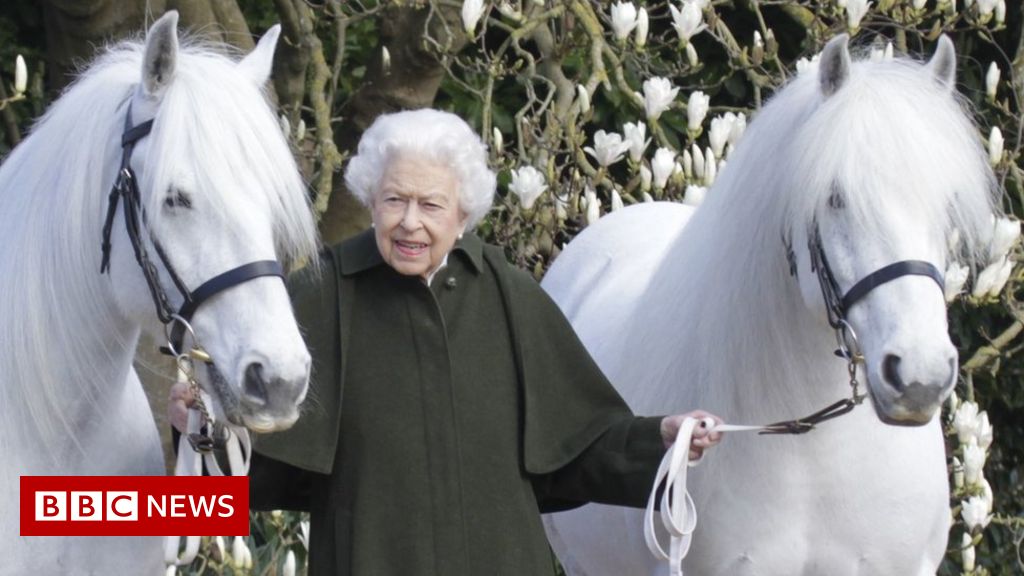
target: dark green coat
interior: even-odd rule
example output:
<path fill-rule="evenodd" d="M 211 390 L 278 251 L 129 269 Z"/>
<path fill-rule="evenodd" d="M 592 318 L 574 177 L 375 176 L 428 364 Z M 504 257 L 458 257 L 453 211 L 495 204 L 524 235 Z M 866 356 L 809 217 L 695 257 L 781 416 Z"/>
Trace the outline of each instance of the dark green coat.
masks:
<path fill-rule="evenodd" d="M 292 283 L 296 313 L 314 357 L 313 386 L 304 414 L 292 430 L 258 438 L 251 476 L 252 506 L 258 509 L 289 508 L 311 510 L 311 575 L 402 576 L 537 575 L 554 571 L 538 513 L 576 506 L 592 501 L 643 507 L 663 451 L 658 418 L 635 418 L 601 373 L 557 307 L 529 276 L 507 264 L 501 251 L 468 235 L 457 244 L 430 287 L 417 278 L 400 275 L 382 261 L 370 230 L 334 248 L 324 258 L 320 276 L 308 275 Z"/>

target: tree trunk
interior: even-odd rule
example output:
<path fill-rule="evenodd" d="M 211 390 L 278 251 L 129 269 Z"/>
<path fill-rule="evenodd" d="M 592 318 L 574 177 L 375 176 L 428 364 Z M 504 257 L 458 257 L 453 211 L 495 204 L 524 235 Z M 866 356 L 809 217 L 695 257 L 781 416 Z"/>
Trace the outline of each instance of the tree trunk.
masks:
<path fill-rule="evenodd" d="M 361 87 L 352 98 L 347 108 L 342 111 L 344 119 L 335 132 L 339 150 L 354 152 L 360 136 L 379 114 L 401 110 L 428 107 L 432 105 L 446 73 L 437 53 L 424 39 L 426 33 L 440 44 L 450 46 L 450 51 L 457 52 L 469 42 L 463 31 L 458 7 L 437 7 L 432 19 L 429 8 L 404 6 L 386 8 L 379 20 L 381 33 Z M 320 230 L 325 242 L 334 243 L 366 228 L 369 223 L 368 215 L 359 202 L 345 190 L 343 180 L 338 178 L 327 211 L 321 221 Z M 389 70 L 384 70 L 382 52 L 384 46 L 389 50 L 391 62 Z"/>
<path fill-rule="evenodd" d="M 90 61 L 103 46 L 134 35 L 142 35 L 147 25 L 170 9 L 179 10 L 181 26 L 208 40 L 229 44 L 246 51 L 251 50 L 254 44 L 244 17 L 235 0 L 45 0 L 42 5 L 46 30 L 48 61 L 48 83 L 52 94 L 58 94 L 74 77 L 75 71 Z"/>

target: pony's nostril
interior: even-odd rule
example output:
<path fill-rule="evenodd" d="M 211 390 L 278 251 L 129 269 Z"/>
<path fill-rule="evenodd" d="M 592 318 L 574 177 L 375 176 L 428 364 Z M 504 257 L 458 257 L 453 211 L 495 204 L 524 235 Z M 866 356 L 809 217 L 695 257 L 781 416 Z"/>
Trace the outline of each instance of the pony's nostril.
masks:
<path fill-rule="evenodd" d="M 906 386 L 899 373 L 899 366 L 901 359 L 898 355 L 888 354 L 884 359 L 882 365 L 882 373 L 884 378 L 895 390 L 900 391 Z"/>
<path fill-rule="evenodd" d="M 261 405 L 266 404 L 268 398 L 266 384 L 263 374 L 263 366 L 258 361 L 248 365 L 244 373 L 243 391 L 247 401 Z"/>

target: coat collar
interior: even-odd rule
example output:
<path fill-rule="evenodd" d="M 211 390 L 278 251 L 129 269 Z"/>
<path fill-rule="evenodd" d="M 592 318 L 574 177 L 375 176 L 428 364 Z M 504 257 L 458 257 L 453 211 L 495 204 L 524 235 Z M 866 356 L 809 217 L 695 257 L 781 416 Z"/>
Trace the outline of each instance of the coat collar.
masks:
<path fill-rule="evenodd" d="M 336 252 L 339 257 L 341 272 L 343 276 L 351 276 L 385 263 L 377 247 L 373 229 L 368 229 L 343 242 L 336 247 Z M 460 254 L 473 272 L 478 273 L 482 270 L 483 256 L 483 243 L 475 234 L 467 233 L 457 241 L 450 254 Z"/>

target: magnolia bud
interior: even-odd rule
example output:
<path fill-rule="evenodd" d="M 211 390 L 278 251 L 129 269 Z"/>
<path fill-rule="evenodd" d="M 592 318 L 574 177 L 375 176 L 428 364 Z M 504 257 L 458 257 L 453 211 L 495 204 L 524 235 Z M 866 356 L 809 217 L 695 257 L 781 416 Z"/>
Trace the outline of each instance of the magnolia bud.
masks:
<path fill-rule="evenodd" d="M 16 95 L 23 94 L 27 88 L 27 71 L 26 64 L 23 57 L 19 54 L 16 58 L 15 75 L 14 90 Z"/>
<path fill-rule="evenodd" d="M 1002 72 L 995 62 L 992 62 L 989 67 L 985 77 L 986 91 L 987 96 L 990 100 L 994 100 L 996 96 L 999 81 Z"/>
<path fill-rule="evenodd" d="M 692 43 L 688 42 L 685 48 L 685 52 L 687 59 L 688 64 L 692 67 L 697 66 L 699 62 L 699 58 L 695 48 Z"/>

